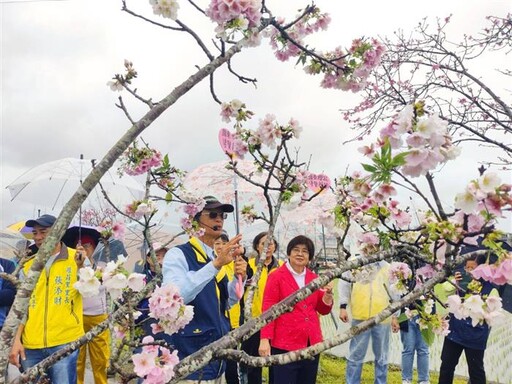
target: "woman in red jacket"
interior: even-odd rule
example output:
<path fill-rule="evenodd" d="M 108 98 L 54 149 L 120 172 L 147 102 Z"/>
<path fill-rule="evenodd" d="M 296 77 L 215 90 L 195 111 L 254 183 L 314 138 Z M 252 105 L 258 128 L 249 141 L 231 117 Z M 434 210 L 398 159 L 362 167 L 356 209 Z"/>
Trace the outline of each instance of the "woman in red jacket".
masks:
<path fill-rule="evenodd" d="M 301 349 L 313 345 L 322 341 L 322 333 L 318 314 L 326 315 L 331 311 L 333 300 L 332 287 L 328 286 L 324 289 L 316 291 L 305 299 L 296 304 L 291 312 L 283 314 L 275 320 L 262 328 L 259 350 L 260 356 L 267 356 L 271 354 L 280 354 Z M 318 276 L 306 267 L 314 253 L 314 244 L 308 237 L 300 235 L 292 239 L 287 246 L 288 261 L 269 275 L 263 297 L 262 310 L 265 311 L 307 284 Z M 306 384 L 315 383 L 316 379 L 319 361 L 319 355 L 312 359 L 303 360 L 273 367 L 274 377 L 274 384 Z"/>

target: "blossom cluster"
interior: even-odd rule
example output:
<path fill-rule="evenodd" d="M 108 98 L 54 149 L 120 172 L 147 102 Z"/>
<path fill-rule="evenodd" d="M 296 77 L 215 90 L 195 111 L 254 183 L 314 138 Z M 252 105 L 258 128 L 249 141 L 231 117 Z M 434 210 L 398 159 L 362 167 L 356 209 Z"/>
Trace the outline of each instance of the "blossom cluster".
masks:
<path fill-rule="evenodd" d="M 153 9 L 153 13 L 156 15 L 160 15 L 165 18 L 168 18 L 173 20 L 177 20 L 177 14 L 179 7 L 178 0 L 148 0 Z"/>
<path fill-rule="evenodd" d="M 489 326 L 493 326 L 499 323 L 503 318 L 501 297 L 489 295 L 485 298 L 478 294 L 473 294 L 467 295 L 463 298 L 457 294 L 447 297 L 447 309 L 458 319 L 464 319 L 470 317 L 472 321 L 473 326 L 486 322 Z"/>
<path fill-rule="evenodd" d="M 158 323 L 151 325 L 153 333 L 164 332 L 171 335 L 180 330 L 192 320 L 194 314 L 192 306 L 185 305 L 183 299 L 180 295 L 178 288 L 172 284 L 167 284 L 163 286 L 155 288 L 154 292 L 149 299 L 149 316 L 158 320 Z"/>
<path fill-rule="evenodd" d="M 100 222 L 96 229 L 100 234 L 103 239 L 108 239 L 111 237 L 122 241 L 124 239 L 126 227 L 124 223 L 120 221 L 114 222 L 110 219 L 105 219 Z"/>
<path fill-rule="evenodd" d="M 109 293 L 113 299 L 117 299 L 121 294 L 124 289 L 128 288 L 135 292 L 139 292 L 145 286 L 145 275 L 138 273 L 129 273 L 123 266 L 127 259 L 123 255 L 119 255 L 116 261 L 109 261 L 104 268 L 99 267 L 95 270 L 90 267 L 84 267 L 79 270 L 79 279 L 73 286 L 80 292 L 83 297 L 92 297 L 98 295 L 102 284 Z"/>
<path fill-rule="evenodd" d="M 253 112 L 247 109 L 246 105 L 237 99 L 234 99 L 228 103 L 224 102 L 221 105 L 221 111 L 220 115 L 221 115 L 223 121 L 227 123 L 231 122 L 231 119 L 235 119 L 238 122 L 245 121 L 249 119 L 253 116 Z"/>
<path fill-rule="evenodd" d="M 183 195 L 183 199 L 188 202 L 182 208 L 185 214 L 185 216 L 181 218 L 180 223 L 182 227 L 190 237 L 201 237 L 204 233 L 204 228 L 200 227 L 198 223 L 195 219 L 196 215 L 204 209 L 205 203 L 204 199 L 193 196 L 186 194 L 188 195 Z"/>
<path fill-rule="evenodd" d="M 124 75 L 115 75 L 111 81 L 107 82 L 107 86 L 113 91 L 122 91 L 124 88 L 124 84 L 130 84 L 132 79 L 137 78 L 137 73 L 133 66 L 133 64 L 131 61 L 124 59 L 124 66 L 126 71 Z"/>
<path fill-rule="evenodd" d="M 416 321 L 421 331 L 431 332 L 438 335 L 445 336 L 450 333 L 449 326 L 449 322 L 447 316 L 444 316 L 438 313 L 433 313 L 434 301 L 430 298 L 425 300 L 425 297 L 421 297 L 421 304 L 416 305 L 416 309 L 412 309 L 406 308 L 405 313 L 406 317 L 411 320 Z"/>
<path fill-rule="evenodd" d="M 154 201 L 150 199 L 146 199 L 142 200 L 136 200 L 129 204 L 125 208 L 125 213 L 129 216 L 135 219 L 138 219 L 146 215 L 152 215 L 157 211 L 157 207 Z"/>
<path fill-rule="evenodd" d="M 483 213 L 487 216 L 492 215 L 496 217 L 501 217 L 503 208 L 512 205 L 512 185 L 502 183 L 498 175 L 492 172 L 485 172 L 479 179 L 471 181 L 462 193 L 457 194 L 455 198 L 455 207 L 468 215 Z"/>
<path fill-rule="evenodd" d="M 409 105 L 396 115 L 388 125 L 380 131 L 380 137 L 383 142 L 389 141 L 392 149 L 397 150 L 401 149 L 404 154 L 404 163 L 400 168 L 403 173 L 408 176 L 415 177 L 426 175 L 427 172 L 433 170 L 439 165 L 456 158 L 460 153 L 460 148 L 452 144 L 451 138 L 448 134 L 447 129 L 447 121 L 440 119 L 437 115 L 427 116 L 423 110 L 423 104 L 419 102 L 414 105 Z M 370 151 L 369 155 L 373 155 Z"/>
<path fill-rule="evenodd" d="M 344 212 L 348 215 L 356 222 L 370 230 L 363 234 L 359 235 L 358 241 L 359 245 L 367 248 L 364 254 L 370 254 L 378 250 L 379 239 L 376 233 L 372 231 L 377 228 L 383 222 L 398 228 L 406 228 L 410 225 L 412 218 L 408 211 L 400 206 L 398 201 L 392 197 L 398 194 L 392 183 L 382 183 L 377 186 L 373 185 L 369 176 L 355 170 L 352 175 L 338 179 L 335 192 L 342 208 Z"/>
<path fill-rule="evenodd" d="M 339 47 L 332 51 L 321 54 L 329 64 L 329 66 L 318 60 L 312 60 L 310 65 L 305 68 L 305 71 L 310 74 L 324 74 L 321 84 L 322 87 L 327 88 L 339 89 L 345 91 L 358 92 L 368 86 L 367 80 L 373 69 L 378 66 L 385 51 L 384 46 L 376 39 L 357 39 L 353 41 L 350 49 L 346 51 Z"/>
<path fill-rule="evenodd" d="M 168 348 L 157 345 L 153 345 L 154 339 L 152 336 L 147 336 L 142 339 L 143 346 L 141 353 L 139 353 L 132 355 L 133 366 L 134 372 L 141 378 L 145 378 L 141 383 L 148 384 L 164 384 L 170 381 L 174 376 L 174 367 L 179 363 L 178 352 L 176 349 L 172 353 Z"/>
<path fill-rule="evenodd" d="M 252 28 L 259 25 L 261 17 L 261 0 L 212 0 L 209 5 L 206 11 L 206 15 L 213 21 L 219 24 L 224 29 L 231 28 L 235 25 L 243 29 Z"/>
<path fill-rule="evenodd" d="M 271 47 L 275 52 L 276 58 L 281 61 L 286 61 L 291 58 L 299 56 L 304 51 L 297 45 L 305 46 L 304 38 L 313 33 L 322 30 L 326 30 L 331 20 L 330 16 L 326 13 L 321 13 L 318 7 L 310 7 L 307 11 L 296 18 L 300 19 L 294 24 L 285 29 L 288 38 L 285 38 L 280 30 L 276 28 L 266 30 L 265 34 L 270 40 Z M 285 27 L 285 20 L 282 18 L 276 20 L 280 27 Z"/>
<path fill-rule="evenodd" d="M 120 159 L 121 164 L 118 169 L 120 175 L 124 173 L 131 175 L 140 175 L 145 173 L 153 167 L 160 167 L 162 164 L 162 156 L 160 152 L 154 149 L 148 148 L 147 147 L 139 148 L 135 144 L 128 148 L 123 154 Z"/>
<path fill-rule="evenodd" d="M 389 270 L 389 279 L 391 286 L 398 294 L 403 295 L 407 293 L 409 288 L 408 283 L 412 276 L 412 272 L 408 264 L 401 262 L 391 262 Z"/>
<path fill-rule="evenodd" d="M 212 0 L 207 9 L 206 14 L 213 22 L 217 23 L 216 32 L 217 37 L 225 41 L 234 40 L 236 32 L 240 32 L 245 39 L 245 45 L 249 47 L 258 46 L 262 40 L 258 28 L 261 18 L 261 0 Z"/>
<path fill-rule="evenodd" d="M 471 271 L 472 276 L 476 279 L 482 279 L 498 285 L 508 284 L 512 284 L 512 253 L 498 263 L 494 264 L 489 264 L 487 263 L 481 264 Z"/>
<path fill-rule="evenodd" d="M 242 128 L 240 124 L 235 124 L 235 132 L 232 139 L 240 142 L 237 149 L 238 155 L 241 159 L 248 152 L 252 152 L 265 146 L 271 149 L 276 149 L 276 141 L 281 140 L 288 140 L 292 138 L 299 138 L 302 131 L 302 128 L 297 120 L 291 117 L 286 125 L 279 124 L 274 114 L 267 114 L 264 118 L 259 120 L 258 127 L 255 131 Z M 251 116 L 246 117 L 250 118 Z"/>

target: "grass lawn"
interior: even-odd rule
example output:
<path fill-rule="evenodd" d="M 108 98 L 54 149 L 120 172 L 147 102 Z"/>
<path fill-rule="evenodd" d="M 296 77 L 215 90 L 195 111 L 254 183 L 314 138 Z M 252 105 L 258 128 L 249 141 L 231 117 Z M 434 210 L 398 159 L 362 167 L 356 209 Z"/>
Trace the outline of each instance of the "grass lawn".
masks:
<path fill-rule="evenodd" d="M 324 354 L 321 356 L 319 373 L 317 379 L 317 384 L 341 384 L 345 383 L 345 373 L 346 359 L 334 357 L 330 355 Z M 364 363 L 361 381 L 362 384 L 374 384 L 374 368 L 373 363 Z M 400 367 L 395 365 L 389 365 L 388 378 L 387 382 L 391 384 L 401 384 L 401 374 Z M 454 384 L 464 384 L 468 383 L 466 378 L 454 378 Z M 437 373 L 431 372 L 430 377 L 430 383 L 437 383 L 438 379 Z M 416 373 L 414 371 L 413 382 L 416 382 Z M 267 377 L 266 368 L 264 368 L 264 376 Z"/>

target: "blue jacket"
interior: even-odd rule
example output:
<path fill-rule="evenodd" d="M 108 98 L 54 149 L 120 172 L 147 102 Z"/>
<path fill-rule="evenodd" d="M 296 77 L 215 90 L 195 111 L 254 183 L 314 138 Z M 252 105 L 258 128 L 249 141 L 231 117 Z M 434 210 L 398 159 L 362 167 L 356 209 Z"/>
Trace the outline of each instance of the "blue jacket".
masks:
<path fill-rule="evenodd" d="M 3 327 L 6 317 L 13 302 L 15 297 L 16 291 L 15 287 L 8 281 L 0 278 L 0 328 Z M 0 272 L 4 272 L 10 275 L 15 269 L 15 264 L 10 260 L 0 258 Z"/>
<path fill-rule="evenodd" d="M 227 316 L 228 302 L 228 291 L 227 289 L 228 279 L 226 275 L 219 281 L 212 279 L 192 301 L 187 304 L 194 306 L 194 316 L 191 322 L 183 329 L 171 336 L 172 345 L 177 349 L 180 360 L 196 352 L 200 349 L 219 339 L 230 331 L 230 324 Z M 208 365 L 187 377 L 186 380 L 212 380 L 221 376 L 225 370 L 225 363 L 222 361 L 211 361 Z M 184 254 L 190 271 L 196 271 L 202 268 L 209 262 L 208 258 L 199 259 L 189 241 L 188 243 L 178 246 Z"/>
<path fill-rule="evenodd" d="M 471 318 L 470 317 L 460 320 L 455 318 L 453 314 L 450 314 L 449 326 L 450 332 L 446 337 L 452 341 L 465 347 L 478 350 L 485 350 L 490 331 L 487 323 L 479 324 L 473 327 Z M 482 295 L 488 295 L 494 287 L 491 283 L 483 280 L 479 280 L 482 284 L 482 289 L 480 293 Z M 464 293 L 460 292 L 463 297 Z"/>

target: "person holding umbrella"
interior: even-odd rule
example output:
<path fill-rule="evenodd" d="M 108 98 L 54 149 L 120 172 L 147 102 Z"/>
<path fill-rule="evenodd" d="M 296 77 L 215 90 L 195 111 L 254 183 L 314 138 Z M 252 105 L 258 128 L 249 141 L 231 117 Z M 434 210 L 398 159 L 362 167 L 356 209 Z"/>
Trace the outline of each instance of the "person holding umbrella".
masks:
<path fill-rule="evenodd" d="M 107 384 L 107 371 L 109 363 L 110 353 L 110 332 L 108 327 L 105 330 L 88 342 L 80 347 L 77 363 L 77 383 L 84 384 L 87 353 L 88 350 L 95 384 Z M 100 239 L 100 233 L 92 227 L 75 226 L 68 229 L 62 239 L 65 244 L 75 249 L 81 246 L 85 252 L 85 256 L 84 265 L 95 268 L 96 263 L 94 262 L 93 255 Z M 83 322 L 84 332 L 88 332 L 108 318 L 106 291 L 102 284 L 98 295 L 90 297 L 83 297 Z"/>
<path fill-rule="evenodd" d="M 177 350 L 180 360 L 188 356 L 228 333 L 230 329 L 230 325 L 227 315 L 228 308 L 239 300 L 236 291 L 237 279 L 229 281 L 224 266 L 234 261 L 235 267 L 235 274 L 245 279 L 246 275 L 247 262 L 242 258 L 243 248 L 240 244 L 242 237 L 239 233 L 224 245 L 220 246 L 216 254 L 213 249 L 215 240 L 222 234 L 223 225 L 228 213 L 234 212 L 234 207 L 230 204 L 220 203 L 214 196 L 205 196 L 205 207 L 194 218 L 204 230 L 204 234 L 199 237 L 191 237 L 187 243 L 171 248 L 165 256 L 163 264 L 163 284 L 173 284 L 178 287 L 185 303 L 194 306 L 194 316 L 191 322 L 181 331 L 171 336 L 172 343 Z M 222 382 L 226 364 L 222 361 L 212 361 L 202 369 L 185 378 L 191 383 L 217 384 Z"/>
<path fill-rule="evenodd" d="M 64 348 L 70 343 L 84 335 L 82 315 L 82 298 L 78 290 L 73 287 L 78 279 L 78 269 L 83 265 L 82 248 L 76 251 L 59 242 L 55 247 L 50 257 L 47 261 L 41 273 L 30 298 L 28 313 L 19 326 L 9 356 L 9 361 L 18 367 L 22 366 L 26 370 L 36 365 L 52 354 Z M 67 384 L 75 384 L 77 379 L 77 363 L 78 349 L 49 367 L 47 373 L 52 383 Z M 26 226 L 33 228 L 34 239 L 36 246 L 40 248 L 57 219 L 53 216 L 45 214 L 38 218 L 26 221 Z M 27 275 L 35 259 L 33 258 L 25 263 L 22 272 Z"/>

